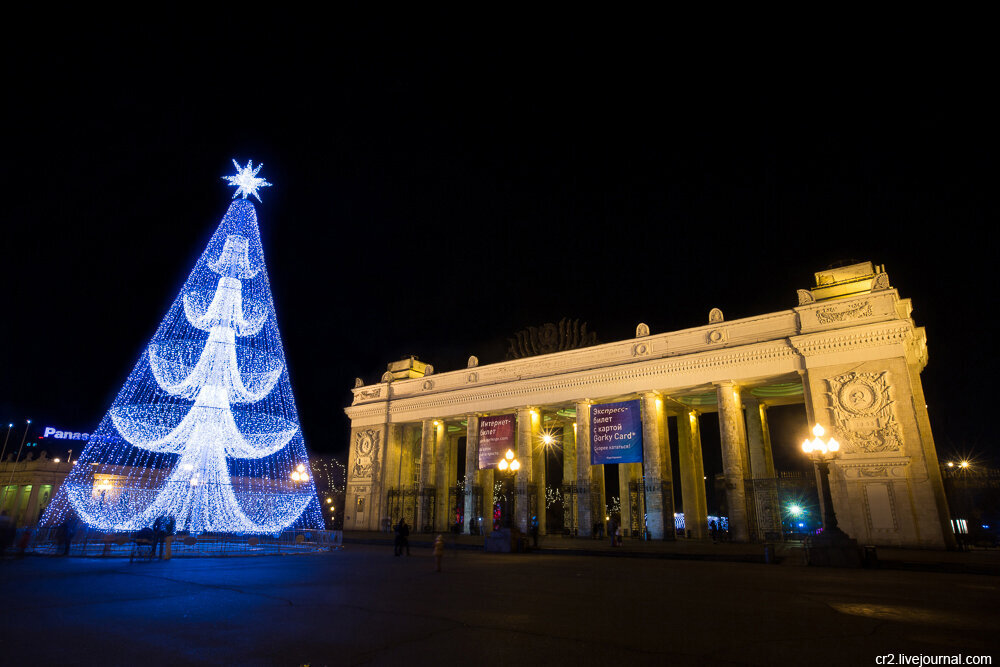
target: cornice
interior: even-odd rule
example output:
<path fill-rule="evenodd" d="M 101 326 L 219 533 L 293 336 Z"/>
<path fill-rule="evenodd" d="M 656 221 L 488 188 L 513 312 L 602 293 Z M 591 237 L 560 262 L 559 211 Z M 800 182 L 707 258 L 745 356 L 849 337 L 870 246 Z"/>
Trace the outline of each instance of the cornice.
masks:
<path fill-rule="evenodd" d="M 896 320 L 878 324 L 868 325 L 860 328 L 842 329 L 790 337 L 790 342 L 799 354 L 806 357 L 898 344 L 907 344 L 912 335 L 914 326 L 907 321 Z"/>
<path fill-rule="evenodd" d="M 587 389 L 607 384 L 620 384 L 644 378 L 664 382 L 668 377 L 706 370 L 724 371 L 737 368 L 748 369 L 760 364 L 797 357 L 796 352 L 785 339 L 711 352 L 663 359 L 659 359 L 538 378 L 518 379 L 456 390 L 438 390 L 415 396 L 396 397 L 391 394 L 388 403 L 384 400 L 349 407 L 344 410 L 353 419 L 385 415 L 387 408 L 390 415 L 406 412 L 436 410 L 446 414 L 464 412 L 456 407 L 487 402 L 507 401 L 514 405 L 530 403 L 530 397 L 543 393 L 573 392 L 584 396 L 591 394 Z"/>

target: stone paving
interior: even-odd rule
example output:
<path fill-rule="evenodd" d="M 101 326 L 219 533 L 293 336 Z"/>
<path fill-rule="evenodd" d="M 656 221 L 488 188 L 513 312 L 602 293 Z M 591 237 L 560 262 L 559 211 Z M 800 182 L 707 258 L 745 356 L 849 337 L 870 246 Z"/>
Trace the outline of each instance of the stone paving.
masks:
<path fill-rule="evenodd" d="M 492 554 L 460 549 L 447 550 L 442 573 L 435 573 L 430 549 L 415 544 L 412 557 L 393 557 L 391 546 L 348 544 L 343 550 L 322 554 L 250 558 L 184 559 L 131 564 L 121 559 L 32 557 L 0 563 L 0 586 L 5 598 L 0 647 L 3 664 L 341 665 L 350 664 L 572 664 L 875 664 L 879 655 L 988 655 L 1000 660 L 999 576 L 889 570 L 837 570 L 749 563 L 645 558 L 612 558 L 554 553 Z"/>

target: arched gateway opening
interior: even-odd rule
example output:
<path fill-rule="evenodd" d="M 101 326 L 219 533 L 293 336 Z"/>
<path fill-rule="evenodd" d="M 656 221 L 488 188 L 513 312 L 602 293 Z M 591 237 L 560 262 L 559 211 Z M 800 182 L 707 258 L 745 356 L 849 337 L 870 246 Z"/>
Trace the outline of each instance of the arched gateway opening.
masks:
<path fill-rule="evenodd" d="M 944 548 L 954 543 L 920 380 L 927 358 L 925 332 L 910 319 L 911 304 L 892 288 L 883 269 L 865 263 L 817 273 L 815 288 L 799 291 L 799 305 L 790 310 L 730 321 L 714 308 L 706 326 L 653 335 L 641 323 L 635 338 L 480 366 L 474 356 L 466 369 L 439 374 L 414 358 L 392 363 L 379 384 L 358 382 L 347 414 L 352 421 L 345 529 L 380 530 L 402 518 L 418 530 L 487 533 L 506 524 L 527 533 L 535 521 L 541 533 L 587 537 L 607 531 L 611 521 L 628 536 L 659 540 L 706 539 L 713 528 L 735 542 L 771 540 L 821 517 L 815 473 L 796 449 L 813 422 L 821 424 L 843 444 L 842 456 L 830 466 L 831 496 L 842 530 L 869 544 Z"/>

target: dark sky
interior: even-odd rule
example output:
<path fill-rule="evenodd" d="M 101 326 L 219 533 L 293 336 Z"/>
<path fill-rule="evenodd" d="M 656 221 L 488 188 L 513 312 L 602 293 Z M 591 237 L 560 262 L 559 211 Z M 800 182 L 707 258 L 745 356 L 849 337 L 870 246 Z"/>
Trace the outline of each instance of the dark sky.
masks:
<path fill-rule="evenodd" d="M 444 30 L 456 17 L 414 17 L 441 30 L 391 29 L 368 16 L 226 19 L 170 14 L 151 21 L 103 22 L 92 16 L 11 25 L 4 55 L 3 229 L 0 418 L 90 430 L 106 411 L 228 206 L 231 158 L 264 162 L 261 174 L 273 183 L 257 207 L 277 311 L 307 444 L 315 452 L 346 451 L 347 422 L 343 414 L 356 375 L 375 383 L 389 362 L 412 352 L 442 371 L 460 368 L 471 353 L 485 363 L 502 360 L 506 337 L 518 329 L 566 317 L 585 319 L 603 342 L 630 337 L 641 320 L 655 333 L 704 324 L 713 306 L 731 319 L 795 307 L 795 290 L 811 286 L 814 272 L 845 259 L 882 263 L 929 336 L 930 363 L 923 377 L 939 451 L 994 456 L 998 450 L 986 416 L 992 414 L 997 364 L 992 353 L 997 155 L 994 77 L 984 78 L 975 36 L 954 45 L 902 30 L 856 35 L 729 33 L 674 25 L 666 33 L 636 17 L 577 28 L 536 26 L 529 36 L 516 26 L 463 18 L 465 29 Z"/>

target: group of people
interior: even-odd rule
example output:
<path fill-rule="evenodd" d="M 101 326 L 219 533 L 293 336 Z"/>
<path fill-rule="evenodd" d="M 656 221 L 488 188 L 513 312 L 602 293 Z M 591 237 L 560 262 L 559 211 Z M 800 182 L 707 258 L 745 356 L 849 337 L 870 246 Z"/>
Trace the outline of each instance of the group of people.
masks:
<path fill-rule="evenodd" d="M 158 558 L 169 560 L 172 556 L 171 550 L 172 546 L 172 539 L 176 529 L 176 522 L 173 516 L 160 516 L 154 522 L 152 529 L 153 534 L 152 547 L 153 556 L 157 554 L 157 548 L 159 548 Z"/>
<path fill-rule="evenodd" d="M 404 518 L 400 518 L 399 522 L 394 527 L 394 556 L 401 556 L 405 549 L 406 555 L 410 557 L 409 537 L 410 529 Z M 444 540 L 443 535 L 438 534 L 433 545 L 433 554 L 435 558 L 436 568 L 436 572 L 441 572 L 441 566 L 444 550 Z"/>

